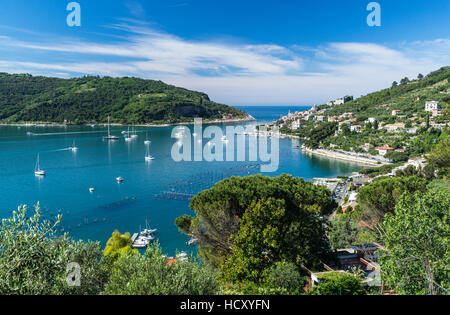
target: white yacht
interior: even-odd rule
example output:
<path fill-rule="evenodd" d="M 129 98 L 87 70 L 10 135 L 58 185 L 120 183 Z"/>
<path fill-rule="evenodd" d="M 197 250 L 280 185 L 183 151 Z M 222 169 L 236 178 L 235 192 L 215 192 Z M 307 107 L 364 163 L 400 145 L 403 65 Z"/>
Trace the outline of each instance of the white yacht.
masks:
<path fill-rule="evenodd" d="M 121 177 L 117 177 L 116 180 L 118 183 L 121 183 L 125 180 Z"/>
<path fill-rule="evenodd" d="M 40 157 L 38 153 L 37 160 L 35 168 L 35 175 L 38 176 L 44 176 L 46 175 L 46 171 L 40 169 Z"/>

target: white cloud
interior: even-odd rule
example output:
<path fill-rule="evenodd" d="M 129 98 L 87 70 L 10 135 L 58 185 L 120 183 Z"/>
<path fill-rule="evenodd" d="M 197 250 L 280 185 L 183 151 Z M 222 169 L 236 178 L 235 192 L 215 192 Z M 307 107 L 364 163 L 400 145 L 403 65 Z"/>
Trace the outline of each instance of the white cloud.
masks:
<path fill-rule="evenodd" d="M 0 60 L 0 71 L 13 72 L 27 72 L 35 74 L 52 74 L 56 73 L 60 76 L 88 74 L 116 76 L 135 76 L 154 79 L 160 79 L 168 83 L 206 92 L 216 101 L 237 105 L 252 104 L 269 104 L 273 105 L 322 103 L 330 99 L 347 94 L 358 96 L 390 85 L 393 80 L 398 80 L 405 76 L 414 77 L 420 72 L 425 74 L 449 63 L 450 40 L 442 39 L 425 42 L 401 43 L 394 48 L 372 43 L 359 43 L 353 42 L 324 44 L 318 47 L 308 47 L 300 44 L 289 47 L 272 44 L 255 45 L 209 41 L 190 41 L 168 34 L 156 31 L 144 25 L 117 24 L 112 27 L 128 33 L 127 39 L 105 44 L 82 41 L 57 44 L 43 42 L 35 43 L 21 41 L 1 36 L 0 48 L 46 52 L 49 62 L 43 63 L 15 60 Z"/>

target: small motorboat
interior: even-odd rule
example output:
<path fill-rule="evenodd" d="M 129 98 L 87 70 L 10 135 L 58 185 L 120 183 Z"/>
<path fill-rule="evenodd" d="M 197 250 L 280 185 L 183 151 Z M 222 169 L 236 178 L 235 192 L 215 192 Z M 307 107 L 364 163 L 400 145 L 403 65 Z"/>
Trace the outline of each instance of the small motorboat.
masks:
<path fill-rule="evenodd" d="M 121 177 L 117 177 L 116 180 L 119 184 L 120 183 L 124 182 L 124 179 Z"/>

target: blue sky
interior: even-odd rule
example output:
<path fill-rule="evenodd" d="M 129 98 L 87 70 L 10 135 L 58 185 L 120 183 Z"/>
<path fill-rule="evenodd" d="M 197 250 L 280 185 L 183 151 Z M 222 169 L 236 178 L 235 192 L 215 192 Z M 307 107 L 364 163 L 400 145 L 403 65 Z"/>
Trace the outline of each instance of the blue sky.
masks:
<path fill-rule="evenodd" d="M 405 76 L 414 77 L 419 73 L 425 74 L 450 63 L 450 0 L 391 0 L 377 1 L 381 6 L 381 27 L 369 27 L 366 22 L 368 0 L 259 0 L 186 0 L 134 1 L 77 0 L 81 7 L 81 27 L 69 27 L 66 23 L 68 0 L 16 0 L 0 2 L 0 72 L 19 73 L 65 77 L 86 75 L 132 76 L 162 80 L 168 83 L 206 92 L 214 100 L 232 105 L 307 105 L 319 103 L 348 94 L 358 96 L 387 86 Z"/>

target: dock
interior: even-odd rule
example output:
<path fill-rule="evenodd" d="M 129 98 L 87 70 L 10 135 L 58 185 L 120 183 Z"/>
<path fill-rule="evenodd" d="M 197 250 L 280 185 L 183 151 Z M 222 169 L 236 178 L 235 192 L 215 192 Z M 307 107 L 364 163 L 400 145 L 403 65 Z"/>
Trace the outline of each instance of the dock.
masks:
<path fill-rule="evenodd" d="M 139 234 L 138 233 L 134 233 L 132 237 L 131 238 L 132 243 L 134 243 L 137 238 Z"/>

